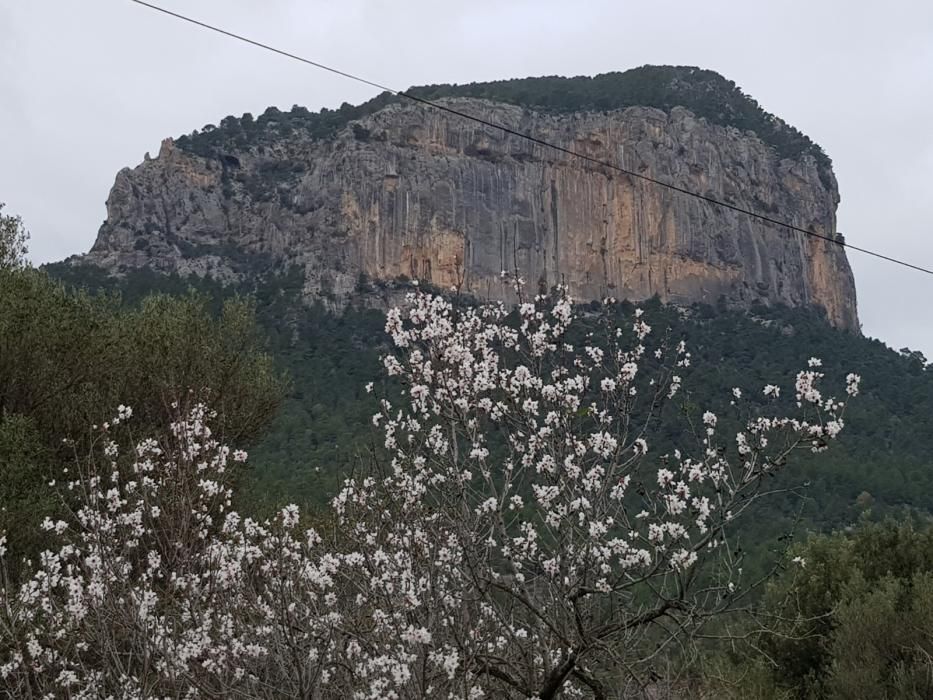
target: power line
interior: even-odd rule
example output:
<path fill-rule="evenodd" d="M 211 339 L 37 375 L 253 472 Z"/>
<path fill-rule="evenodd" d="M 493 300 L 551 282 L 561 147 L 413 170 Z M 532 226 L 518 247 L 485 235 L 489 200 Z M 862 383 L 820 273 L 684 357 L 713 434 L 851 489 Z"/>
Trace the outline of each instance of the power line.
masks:
<path fill-rule="evenodd" d="M 410 94 L 286 51 L 142 0 L 128 0 L 134 3 L 194 25 L 291 59 L 438 110 L 463 118 L 530 142 L 659 186 L 754 218 L 775 225 L 819 239 L 924 273 L 933 275 L 932 270 L 824 235 L 687 189 L 674 184 L 632 171 L 620 166 L 513 129 L 504 125 L 471 115 L 446 105 Z"/>

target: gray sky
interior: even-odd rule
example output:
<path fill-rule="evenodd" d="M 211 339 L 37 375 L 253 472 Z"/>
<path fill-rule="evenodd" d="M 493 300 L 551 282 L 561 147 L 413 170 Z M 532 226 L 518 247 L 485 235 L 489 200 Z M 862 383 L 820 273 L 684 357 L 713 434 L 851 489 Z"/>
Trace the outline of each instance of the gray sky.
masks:
<path fill-rule="evenodd" d="M 933 268 L 933 4 L 927 0 L 804 0 L 608 1 L 440 0 L 161 0 L 162 5 L 394 87 L 443 82 L 466 82 L 547 74 L 589 75 L 647 64 L 690 64 L 720 71 L 770 110 L 808 134 L 830 154 L 840 186 L 839 228 L 850 242 Z M 160 141 L 247 111 L 258 114 L 271 104 L 286 110 L 296 103 L 314 110 L 367 99 L 377 91 L 173 20 L 123 0 L 0 0 L 0 200 L 22 215 L 32 233 L 31 256 L 37 265 L 88 250 L 105 215 L 104 202 L 118 169 L 138 164 L 146 151 L 156 154 Z M 933 277 L 851 252 L 864 331 L 896 348 L 911 346 L 933 359 Z"/>

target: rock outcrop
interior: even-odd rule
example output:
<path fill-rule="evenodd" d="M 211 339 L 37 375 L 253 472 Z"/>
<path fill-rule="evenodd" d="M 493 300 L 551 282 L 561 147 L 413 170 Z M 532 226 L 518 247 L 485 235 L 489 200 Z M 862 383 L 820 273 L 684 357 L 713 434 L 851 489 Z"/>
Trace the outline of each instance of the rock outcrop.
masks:
<path fill-rule="evenodd" d="M 822 307 L 834 326 L 858 329 L 853 277 L 842 247 L 685 195 L 435 109 L 396 102 L 341 127 L 325 138 L 293 132 L 286 137 L 228 144 L 211 156 L 199 155 L 166 139 L 157 157 L 119 173 L 107 202 L 108 216 L 90 253 L 81 259 L 118 273 L 137 267 L 230 279 L 298 264 L 304 270 L 306 294 L 340 308 L 363 284 L 406 276 L 491 299 L 511 299 L 512 291 L 500 279 L 501 270 L 519 270 L 533 287 L 564 282 L 578 299 L 659 297 L 673 303 L 708 302 L 747 307 L 756 302 Z M 834 177 L 809 155 L 783 159 L 753 133 L 710 123 L 679 106 L 666 111 L 638 106 L 607 112 L 545 113 L 488 100 L 457 98 L 445 101 L 458 110 L 646 175 L 834 238 L 839 197 Z"/>

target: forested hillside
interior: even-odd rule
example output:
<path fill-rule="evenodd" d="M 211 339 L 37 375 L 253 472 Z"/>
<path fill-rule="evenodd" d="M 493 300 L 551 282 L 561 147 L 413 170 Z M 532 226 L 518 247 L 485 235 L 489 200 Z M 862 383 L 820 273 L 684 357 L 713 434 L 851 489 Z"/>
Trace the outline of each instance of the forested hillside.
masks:
<path fill-rule="evenodd" d="M 875 516 L 908 510 L 933 513 L 933 376 L 920 352 L 894 351 L 877 340 L 830 328 L 817 312 L 759 307 L 749 314 L 699 305 L 684 309 L 650 301 L 642 305 L 651 324 L 686 342 L 693 356 L 692 367 L 684 371 L 684 384 L 698 415 L 708 408 L 727 416 L 731 388 L 740 387 L 746 395 L 759 396 L 765 383 L 792 385 L 795 373 L 812 357 L 821 358 L 828 380 L 839 381 L 852 371 L 863 376 L 863 393 L 847 415 L 844 436 L 834 449 L 813 459 L 804 453 L 779 477 L 784 487 L 804 486 L 803 525 L 826 529 L 852 524 L 866 510 Z M 268 336 L 268 349 L 291 383 L 285 402 L 269 431 L 252 450 L 251 497 L 274 504 L 288 498 L 319 506 L 334 494 L 342 475 L 370 453 L 375 435 L 369 419 L 378 407 L 363 385 L 382 375 L 378 356 L 388 348 L 383 312 L 353 307 L 340 316 L 299 303 L 300 273 L 235 290 L 208 281 L 135 273 L 122 279 L 108 278 L 95 269 L 60 265 L 48 269 L 70 284 L 121 292 L 124 302 L 133 305 L 153 290 L 179 294 L 193 285 L 219 309 L 223 299 L 235 293 L 251 295 L 256 301 L 257 320 Z M 791 527 L 802 502 L 791 497 L 768 504 L 776 509 L 764 522 L 775 538 Z M 664 430 L 670 439 L 684 428 L 679 416 L 670 418 Z"/>

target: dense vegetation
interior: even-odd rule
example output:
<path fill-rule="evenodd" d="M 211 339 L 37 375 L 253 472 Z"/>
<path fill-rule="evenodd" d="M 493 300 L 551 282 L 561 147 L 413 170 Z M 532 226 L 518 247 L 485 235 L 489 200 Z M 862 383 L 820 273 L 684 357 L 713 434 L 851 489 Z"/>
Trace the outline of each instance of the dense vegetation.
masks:
<path fill-rule="evenodd" d="M 216 408 L 222 431 L 246 445 L 263 433 L 279 404 L 286 383 L 263 350 L 250 302 L 229 297 L 212 307 L 208 298 L 192 294 L 177 296 L 151 294 L 130 308 L 113 296 L 73 292 L 41 271 L 27 269 L 0 270 L 0 430 L 0 531 L 7 532 L 11 562 L 19 562 L 24 555 L 35 556 L 40 545 L 26 524 L 38 522 L 58 507 L 50 495 L 53 470 L 88 445 L 92 426 L 105 423 L 119 405 L 131 405 L 142 429 L 164 424 L 173 413 L 172 402 L 186 402 L 192 394 Z"/>
<path fill-rule="evenodd" d="M 931 669 L 933 614 L 933 530 L 928 519 L 921 524 L 888 520 L 878 523 L 865 522 L 853 530 L 812 536 L 793 548 L 794 562 L 769 584 L 758 620 L 766 628 L 751 636 L 754 646 L 733 645 L 719 658 L 712 654 L 707 661 L 716 697 L 769 700 L 809 698 L 880 700 L 893 698 L 919 700 L 933 696 L 933 675 Z"/>
<path fill-rule="evenodd" d="M 378 356 L 389 347 L 381 311 L 352 307 L 340 316 L 301 303 L 300 272 L 228 288 L 211 281 L 159 276 L 143 270 L 116 280 L 98 269 L 60 264 L 43 271 L 16 269 L 0 270 L 0 374 L 0 523 L 13 554 L 34 553 L 47 543 L 23 523 L 34 523 L 59 508 L 45 487 L 50 468 L 73 457 L 73 449 L 60 443 L 65 434 L 82 441 L 88 423 L 101 421 L 100 406 L 133 404 L 143 428 L 165 419 L 166 403 L 192 389 L 212 385 L 225 432 L 250 448 L 250 469 L 243 483 L 241 506 L 258 513 L 295 501 L 318 510 L 348 472 L 364 462 L 377 440 L 369 418 L 377 406 L 362 386 L 381 375 Z M 830 328 L 818 312 L 761 306 L 745 313 L 698 305 L 683 310 L 651 300 L 642 305 L 656 333 L 688 341 L 693 366 L 683 372 L 687 402 L 697 415 L 707 408 L 718 413 L 724 431 L 743 419 L 729 408 L 732 386 L 757 400 L 765 383 L 778 381 L 787 386 L 810 356 L 822 357 L 828 385 L 838 385 L 848 371 L 863 375 L 862 393 L 847 412 L 844 436 L 830 451 L 812 459 L 805 453 L 775 480 L 775 488 L 800 488 L 807 498 L 770 498 L 741 528 L 746 568 L 760 572 L 786 548 L 793 529 L 799 542 L 782 560 L 798 557 L 770 586 L 754 619 L 771 621 L 766 632 L 740 619 L 723 631 L 748 635 L 754 646 L 735 643 L 700 658 L 712 697 L 816 698 L 928 696 L 933 562 L 933 532 L 924 524 L 933 509 L 933 377 L 921 353 L 891 350 L 880 342 Z M 659 425 L 653 449 L 676 443 L 683 425 L 672 420 Z"/>
<path fill-rule="evenodd" d="M 623 72 L 613 72 L 591 77 L 582 76 L 570 78 L 554 76 L 453 85 L 448 84 L 413 87 L 406 92 L 417 98 L 431 100 L 448 97 L 474 97 L 556 112 L 615 110 L 637 105 L 669 110 L 676 106 L 682 106 L 713 123 L 754 132 L 782 158 L 796 158 L 806 154 L 815 157 L 825 181 L 829 175 L 831 161 L 819 146 L 798 130 L 764 109 L 733 82 L 713 71 L 683 66 L 644 66 Z M 327 137 L 348 124 L 403 98 L 384 93 L 358 106 L 345 103 L 337 110 L 322 109 L 318 114 L 296 105 L 287 113 L 271 107 L 256 119 L 248 113 L 239 118 L 228 115 L 218 126 L 210 125 L 176 141 L 179 147 L 206 157 L 222 159 L 224 151 L 240 149 L 297 133 L 317 139 Z"/>
<path fill-rule="evenodd" d="M 249 491 L 258 500 L 278 503 L 286 497 L 299 502 L 320 505 L 334 492 L 340 471 L 353 462 L 370 438 L 369 419 L 375 407 L 362 388 L 379 373 L 379 352 L 384 349 L 384 315 L 375 310 L 353 309 L 338 317 L 317 306 L 305 307 L 299 301 L 302 279 L 297 271 L 269 282 L 229 289 L 208 280 L 185 280 L 141 270 L 118 280 L 95 268 L 58 264 L 47 269 L 73 288 L 85 288 L 108 294 L 118 292 L 123 303 L 131 309 L 144 302 L 155 291 L 168 295 L 185 295 L 193 288 L 215 313 L 221 310 L 228 295 L 239 293 L 252 295 L 256 317 L 266 335 L 266 346 L 275 359 L 278 369 L 288 375 L 289 387 L 284 402 L 265 438 L 251 450 L 252 485 Z"/>
<path fill-rule="evenodd" d="M 806 456 L 780 478 L 785 487 L 806 483 L 803 522 L 828 529 L 853 523 L 865 509 L 877 515 L 912 511 L 933 512 L 933 376 L 921 354 L 905 350 L 897 353 L 879 341 L 832 329 L 819 313 L 799 309 L 758 307 L 750 314 L 698 305 L 686 310 L 663 305 L 655 300 L 644 305 L 654 327 L 686 339 L 693 354 L 694 369 L 685 373 L 685 384 L 695 404 L 728 416 L 728 396 L 733 386 L 758 395 L 763 385 L 780 379 L 787 384 L 812 355 L 823 359 L 828 380 L 839 382 L 849 371 L 863 376 L 863 394 L 847 414 L 845 438 L 812 467 Z M 369 419 L 376 405 L 363 391 L 363 384 L 380 375 L 378 356 L 387 346 L 383 330 L 384 316 L 376 310 L 353 307 L 340 316 L 299 303 L 300 277 L 297 273 L 236 290 L 255 297 L 257 320 L 269 336 L 269 350 L 292 384 L 274 424 L 252 452 L 252 493 L 276 501 L 286 497 L 308 504 L 319 504 L 332 495 L 339 477 L 369 451 L 373 434 Z M 181 293 L 192 283 L 218 307 L 231 291 L 209 281 L 182 280 L 139 271 L 117 282 L 92 268 L 55 267 L 52 272 L 73 284 L 98 288 L 121 287 L 124 300 L 133 305 L 153 290 Z M 790 498 L 761 522 L 774 542 L 795 524 L 799 502 Z M 673 421 L 664 429 L 672 440 L 680 426 Z"/>

